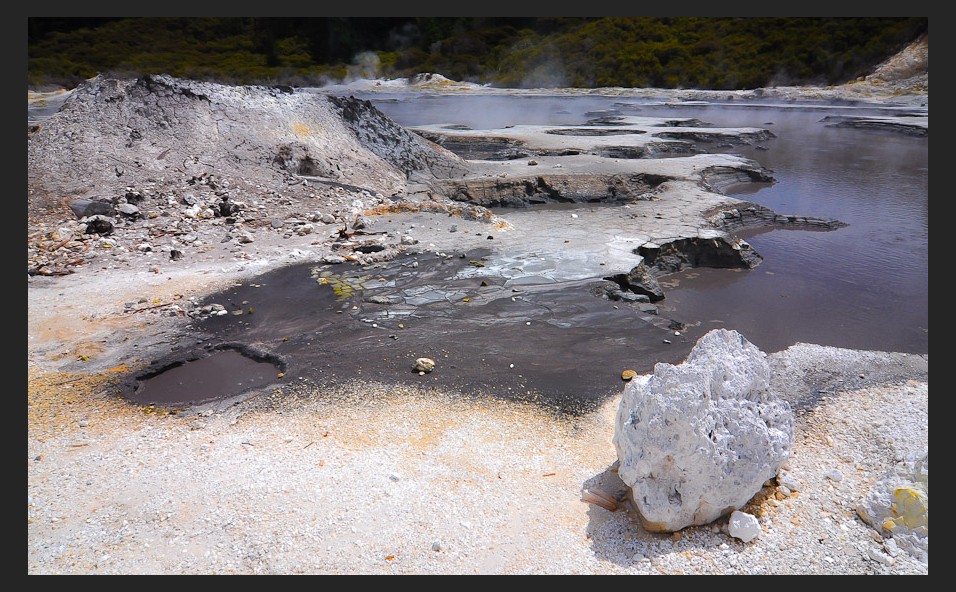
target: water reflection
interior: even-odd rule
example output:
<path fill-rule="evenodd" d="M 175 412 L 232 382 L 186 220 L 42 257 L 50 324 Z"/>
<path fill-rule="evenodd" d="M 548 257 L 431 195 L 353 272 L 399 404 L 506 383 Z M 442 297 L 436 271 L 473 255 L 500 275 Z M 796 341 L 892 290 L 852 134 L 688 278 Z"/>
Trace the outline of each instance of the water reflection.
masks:
<path fill-rule="evenodd" d="M 832 127 L 822 120 L 829 115 L 886 115 L 902 110 L 843 105 L 809 107 L 793 105 L 643 103 L 614 97 L 432 96 L 425 98 L 404 95 L 398 100 L 377 102 L 375 96 L 368 97 L 386 114 L 406 126 L 446 123 L 464 124 L 476 129 L 521 124 L 583 125 L 593 114 L 696 118 L 718 127 L 765 127 L 777 135 L 760 149 L 751 146 L 719 147 L 720 151 L 737 153 L 757 161 L 773 171 L 778 183 L 729 194 L 769 207 L 779 213 L 840 219 L 850 225 L 832 232 L 781 230 L 753 232 L 744 236 L 765 259 L 759 267 L 746 273 L 723 270 L 687 270 L 667 279 L 673 286 L 663 304 L 674 317 L 736 329 L 766 351 L 779 351 L 798 341 L 858 349 L 928 353 L 928 139 L 883 131 Z"/>

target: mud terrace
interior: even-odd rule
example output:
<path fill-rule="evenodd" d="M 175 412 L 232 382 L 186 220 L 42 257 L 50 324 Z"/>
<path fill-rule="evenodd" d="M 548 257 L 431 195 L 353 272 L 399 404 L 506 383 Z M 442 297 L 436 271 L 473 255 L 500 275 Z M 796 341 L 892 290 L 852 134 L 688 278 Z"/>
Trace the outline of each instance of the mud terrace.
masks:
<path fill-rule="evenodd" d="M 763 130 L 698 128 L 693 121 L 597 121 L 583 133 L 541 128 L 494 130 L 402 129 L 364 101 L 282 88 L 233 88 L 156 76 L 134 81 L 96 79 L 66 95 L 60 110 L 29 121 L 27 561 L 28 574 L 876 574 L 927 575 L 929 567 L 861 520 L 856 508 L 882 474 L 928 450 L 928 355 L 844 350 L 802 343 L 770 356 L 776 391 L 796 409 L 796 438 L 787 469 L 789 488 L 772 479 L 745 509 L 759 518 L 761 534 L 748 544 L 728 535 L 727 518 L 670 534 L 649 534 L 626 505 L 614 513 L 581 500 L 584 487 L 620 495 L 625 488 L 614 471 L 613 426 L 619 395 L 584 414 L 568 415 L 543 406 L 374 376 L 322 385 L 291 375 L 277 386 L 211 405 L 181 409 L 132 403 L 116 396 L 124 380 L 178 347 L 202 297 L 295 262 L 373 264 L 410 252 L 438 254 L 482 248 L 513 259 L 500 265 L 509 285 L 629 273 L 658 248 L 719 239 L 747 250 L 733 235 L 741 226 L 778 224 L 825 230 L 841 222 L 814 218 L 811 212 L 773 212 L 721 194 L 730 183 L 774 182 L 757 164 L 713 150 L 713 134 L 728 142 L 772 142 Z M 928 104 L 926 85 L 904 89 L 883 77 L 832 89 L 767 89 L 760 96 L 858 100 L 907 108 Z M 576 255 L 542 268 L 523 264 L 546 243 L 574 244 Z M 558 208 L 541 212 L 491 213 L 499 205 L 566 205 L 586 202 L 601 206 L 572 216 Z M 691 91 L 657 92 L 663 97 L 686 99 Z"/>

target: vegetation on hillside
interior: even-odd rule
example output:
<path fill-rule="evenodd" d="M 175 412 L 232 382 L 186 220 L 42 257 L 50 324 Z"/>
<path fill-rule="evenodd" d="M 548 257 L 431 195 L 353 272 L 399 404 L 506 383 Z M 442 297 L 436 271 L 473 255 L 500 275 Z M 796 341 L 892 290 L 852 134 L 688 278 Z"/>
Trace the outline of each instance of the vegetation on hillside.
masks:
<path fill-rule="evenodd" d="M 493 17 L 145 17 L 123 18 L 87 17 L 32 17 L 28 19 L 28 88 L 71 87 L 99 73 L 121 76 L 164 73 L 180 77 L 233 83 L 314 86 L 361 77 L 400 78 L 428 72 L 456 80 L 506 87 L 603 87 L 607 86 L 736 90 L 778 85 L 837 85 L 864 75 L 928 29 L 927 17 Z"/>

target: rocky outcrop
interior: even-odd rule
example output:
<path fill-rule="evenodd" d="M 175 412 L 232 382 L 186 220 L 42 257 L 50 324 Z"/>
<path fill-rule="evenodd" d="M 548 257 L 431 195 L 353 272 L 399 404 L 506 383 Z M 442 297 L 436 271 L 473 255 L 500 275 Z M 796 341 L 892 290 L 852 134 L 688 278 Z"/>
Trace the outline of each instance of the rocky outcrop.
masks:
<path fill-rule="evenodd" d="M 647 198 L 648 194 L 668 178 L 663 176 L 639 173 L 629 174 L 565 174 L 548 172 L 540 174 L 521 177 L 485 176 L 442 180 L 438 182 L 448 197 L 457 201 L 469 202 L 488 207 L 514 206 L 566 202 L 621 202 Z"/>
<path fill-rule="evenodd" d="M 869 117 L 855 116 L 831 116 L 824 117 L 821 121 L 828 127 L 865 129 L 891 132 L 920 137 L 928 136 L 928 116 Z"/>
<path fill-rule="evenodd" d="M 723 205 L 702 213 L 713 226 L 726 231 L 749 227 L 768 226 L 806 230 L 816 230 L 827 231 L 846 227 L 847 223 L 834 219 L 784 214 L 779 214 L 764 206 L 750 202 L 741 202 L 734 206 Z"/>
<path fill-rule="evenodd" d="M 769 390 L 771 373 L 766 355 L 737 332 L 718 328 L 702 336 L 681 365 L 658 363 L 652 375 L 634 378 L 626 385 L 616 418 L 613 440 L 619 463 L 618 475 L 629 488 L 628 494 L 645 528 L 655 532 L 676 531 L 688 526 L 707 524 L 744 506 L 781 467 L 789 457 L 793 443 L 793 414 L 789 405 Z"/>
<path fill-rule="evenodd" d="M 763 259 L 746 241 L 735 237 L 716 236 L 712 238 L 698 237 L 674 240 L 664 244 L 648 243 L 638 248 L 638 253 L 644 257 L 644 263 L 653 268 L 658 275 L 679 271 L 687 267 L 738 268 L 750 269 L 757 266 Z"/>

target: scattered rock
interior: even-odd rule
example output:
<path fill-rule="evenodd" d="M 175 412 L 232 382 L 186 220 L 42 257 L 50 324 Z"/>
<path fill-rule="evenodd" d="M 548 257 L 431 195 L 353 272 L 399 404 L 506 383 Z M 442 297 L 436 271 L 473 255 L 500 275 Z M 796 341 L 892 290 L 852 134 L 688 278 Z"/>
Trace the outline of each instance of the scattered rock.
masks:
<path fill-rule="evenodd" d="M 138 207 L 129 203 L 123 203 L 116 206 L 116 210 L 122 215 L 128 218 L 134 219 L 142 217 L 142 216 Z"/>
<path fill-rule="evenodd" d="M 70 203 L 70 207 L 78 219 L 97 215 L 110 216 L 114 213 L 114 206 L 110 200 L 102 198 L 97 198 L 93 199 L 78 199 L 74 200 Z"/>
<path fill-rule="evenodd" d="M 85 232 L 88 234 L 95 234 L 104 235 L 113 233 L 115 226 L 112 219 L 103 215 L 95 215 L 87 219 Z"/>

